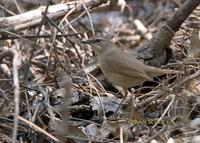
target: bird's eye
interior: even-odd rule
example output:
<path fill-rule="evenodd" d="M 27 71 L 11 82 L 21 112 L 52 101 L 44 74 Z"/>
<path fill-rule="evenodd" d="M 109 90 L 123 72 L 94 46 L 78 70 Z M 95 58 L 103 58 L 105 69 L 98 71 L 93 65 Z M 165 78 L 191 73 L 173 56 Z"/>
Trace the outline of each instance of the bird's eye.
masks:
<path fill-rule="evenodd" d="M 95 41 L 98 43 L 102 41 L 101 39 L 96 39 Z"/>

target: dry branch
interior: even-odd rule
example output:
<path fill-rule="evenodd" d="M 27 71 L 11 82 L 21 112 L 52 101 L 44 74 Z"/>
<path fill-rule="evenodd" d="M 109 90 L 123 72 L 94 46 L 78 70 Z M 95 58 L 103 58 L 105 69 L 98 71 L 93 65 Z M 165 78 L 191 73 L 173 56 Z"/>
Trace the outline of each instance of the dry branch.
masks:
<path fill-rule="evenodd" d="M 38 25 L 41 21 L 43 16 L 42 14 L 45 10 L 46 6 L 42 6 L 37 9 L 14 16 L 2 18 L 0 18 L 0 25 L 1 29 L 12 31 L 16 31 L 24 29 L 28 27 L 30 27 Z M 75 13 L 77 13 L 82 11 L 85 10 L 81 3 L 80 3 L 77 1 L 73 2 L 72 2 L 60 4 L 49 6 L 47 14 L 48 17 L 52 19 L 55 19 L 65 15 L 68 12 L 73 9 L 76 9 L 72 12 Z M 85 6 L 92 8 L 97 6 L 103 3 L 107 2 L 107 0 L 85 0 L 84 2 Z"/>
<path fill-rule="evenodd" d="M 19 61 L 19 56 L 18 52 L 14 49 L 10 48 L 10 49 L 6 51 L 1 53 L 0 56 L 0 61 L 2 61 L 5 57 L 9 56 L 13 58 L 12 62 L 13 66 L 13 78 L 14 94 L 14 100 L 15 108 L 14 119 L 13 136 L 12 142 L 15 143 L 17 138 L 18 122 L 18 118 L 17 118 L 19 115 L 19 102 L 20 98 L 19 93 L 20 95 L 20 89 L 18 75 L 18 62 L 15 61 Z"/>
<path fill-rule="evenodd" d="M 144 59 L 149 65 L 158 66 L 158 67 L 166 63 L 167 61 L 167 48 L 168 48 L 175 33 L 176 32 L 178 31 L 181 25 L 186 19 L 200 3 L 200 1 L 198 0 L 189 0 L 185 2 L 176 12 L 160 29 L 156 34 L 152 40 L 145 43 L 140 47 L 137 49 L 139 54 L 137 55 L 144 55 L 144 57 L 137 57 Z"/>

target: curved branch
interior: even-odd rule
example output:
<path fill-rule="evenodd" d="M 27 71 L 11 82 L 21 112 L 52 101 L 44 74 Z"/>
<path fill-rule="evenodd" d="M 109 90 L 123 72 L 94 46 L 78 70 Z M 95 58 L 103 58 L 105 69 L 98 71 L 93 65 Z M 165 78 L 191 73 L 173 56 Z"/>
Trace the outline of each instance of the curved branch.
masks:
<path fill-rule="evenodd" d="M 13 58 L 12 62 L 13 66 L 13 77 L 14 93 L 14 104 L 15 106 L 14 121 L 13 134 L 12 139 L 12 143 L 15 143 L 16 142 L 18 126 L 19 118 L 18 120 L 19 112 L 19 105 L 20 95 L 19 97 L 20 89 L 18 75 L 18 70 L 17 66 L 18 66 L 17 64 L 19 60 L 19 55 L 17 51 L 15 49 L 11 48 L 9 50 L 5 51 L 0 54 L 0 61 L 4 60 L 2 59 L 8 56 Z"/>
<path fill-rule="evenodd" d="M 141 55 L 145 55 L 143 57 L 138 57 L 139 59 L 141 58 L 148 62 L 147 63 L 147 64 L 159 67 L 167 62 L 167 48 L 168 48 L 175 33 L 176 32 L 178 31 L 181 25 L 186 19 L 200 3 L 200 1 L 198 0 L 187 0 L 174 14 L 170 19 L 166 21 L 166 22 L 155 35 L 153 39 L 150 41 L 148 41 L 142 45 L 143 46 L 137 48 L 137 52 L 143 54 Z M 147 57 L 146 55 L 148 55 L 151 54 L 151 56 Z"/>

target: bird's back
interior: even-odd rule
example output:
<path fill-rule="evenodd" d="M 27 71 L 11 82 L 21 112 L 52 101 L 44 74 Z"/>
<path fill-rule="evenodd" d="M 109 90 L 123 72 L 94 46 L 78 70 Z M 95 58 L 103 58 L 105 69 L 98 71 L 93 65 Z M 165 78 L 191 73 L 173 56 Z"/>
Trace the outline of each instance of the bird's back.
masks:
<path fill-rule="evenodd" d="M 112 83 L 116 85 L 123 86 L 121 87 L 127 88 L 135 86 L 140 84 L 147 80 L 152 80 L 146 73 L 144 69 L 144 64 L 133 57 L 125 53 L 121 50 L 117 48 L 112 48 L 108 49 L 103 53 L 99 56 L 99 61 L 102 71 L 105 75 L 110 81 Z"/>

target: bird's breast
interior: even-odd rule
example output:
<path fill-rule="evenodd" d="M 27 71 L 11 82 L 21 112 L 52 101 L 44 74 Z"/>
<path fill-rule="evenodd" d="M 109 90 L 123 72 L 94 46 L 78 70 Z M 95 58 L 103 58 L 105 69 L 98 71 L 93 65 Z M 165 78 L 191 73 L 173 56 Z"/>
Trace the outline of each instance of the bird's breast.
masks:
<path fill-rule="evenodd" d="M 120 86 L 125 89 L 136 86 L 141 85 L 145 80 L 144 78 L 134 77 L 119 73 L 115 71 L 113 71 L 106 66 L 104 64 L 100 63 L 100 67 L 102 71 L 105 76 L 109 81 L 110 82 L 114 85 L 116 85 Z"/>

